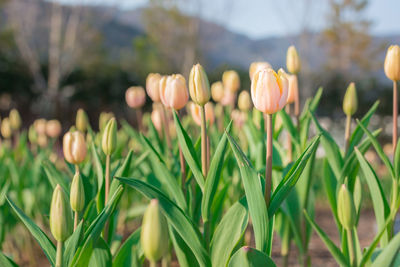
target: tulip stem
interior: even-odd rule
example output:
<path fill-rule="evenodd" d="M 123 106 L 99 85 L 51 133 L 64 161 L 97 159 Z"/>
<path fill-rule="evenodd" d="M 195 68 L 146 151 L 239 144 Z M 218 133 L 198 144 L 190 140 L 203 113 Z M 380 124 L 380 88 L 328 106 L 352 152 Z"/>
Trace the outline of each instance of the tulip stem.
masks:
<path fill-rule="evenodd" d="M 62 267 L 63 265 L 63 242 L 61 241 L 57 241 L 57 246 L 56 259 L 56 263 L 55 267 Z"/>
<path fill-rule="evenodd" d="M 353 229 L 348 229 L 350 230 L 346 230 L 347 234 L 348 243 L 350 260 L 350 266 L 351 266 L 355 267 L 357 263 L 356 246 L 354 237 L 354 233 Z"/>
<path fill-rule="evenodd" d="M 345 155 L 347 154 L 349 147 L 350 138 L 351 128 L 351 115 L 347 115 L 346 117 L 346 121 L 345 136 Z"/>
<path fill-rule="evenodd" d="M 397 124 L 398 118 L 397 120 L 398 114 L 398 101 L 397 82 L 395 81 L 393 81 L 393 131 L 392 142 L 393 156 L 394 156 L 396 149 L 397 144 L 398 128 L 398 122 Z"/>
<path fill-rule="evenodd" d="M 272 141 L 273 128 L 272 121 L 272 115 L 267 113 L 266 118 L 266 131 L 267 136 L 266 151 L 266 157 L 265 178 L 265 196 L 264 194 L 265 201 L 267 208 L 269 205 L 271 192 L 272 182 L 272 152 L 273 154 Z"/>
<path fill-rule="evenodd" d="M 179 143 L 179 153 L 180 159 L 181 175 L 182 189 L 184 193 L 185 196 L 186 194 L 185 184 L 186 182 L 186 164 L 184 156 L 182 152 L 181 146 Z M 176 112 L 179 118 L 180 118 L 180 114 L 178 110 Z"/>
<path fill-rule="evenodd" d="M 288 156 L 289 162 L 292 162 L 293 158 L 292 140 L 291 136 L 289 132 L 287 132 L 287 140 L 288 152 Z M 287 114 L 291 117 L 291 110 L 290 103 L 288 103 L 286 107 Z"/>
<path fill-rule="evenodd" d="M 78 211 L 75 211 L 74 214 L 74 232 L 76 229 L 78 224 L 79 218 L 79 216 Z"/>
<path fill-rule="evenodd" d="M 107 155 L 106 158 L 106 162 L 105 179 L 105 205 L 107 204 L 109 195 L 110 179 L 110 160 L 111 156 L 109 155 Z"/>
<path fill-rule="evenodd" d="M 161 114 L 163 124 L 164 128 L 164 132 L 168 148 L 170 149 L 172 148 L 170 135 L 169 132 L 169 127 L 167 117 L 166 111 L 164 106 L 161 106 L 163 107 L 159 107 L 162 109 Z"/>
<path fill-rule="evenodd" d="M 202 168 L 202 172 L 204 177 L 206 179 L 208 170 L 207 169 L 207 161 L 208 163 L 207 156 L 207 129 L 206 122 L 205 107 L 204 105 L 200 107 L 201 109 L 201 148 Z"/>

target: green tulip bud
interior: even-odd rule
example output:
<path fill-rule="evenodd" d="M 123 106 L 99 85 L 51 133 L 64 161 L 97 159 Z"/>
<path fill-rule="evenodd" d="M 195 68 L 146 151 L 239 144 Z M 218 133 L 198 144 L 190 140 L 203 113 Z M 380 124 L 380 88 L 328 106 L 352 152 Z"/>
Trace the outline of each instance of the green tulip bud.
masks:
<path fill-rule="evenodd" d="M 351 82 L 346 91 L 343 102 L 343 110 L 345 114 L 349 116 L 353 115 L 356 111 L 358 106 L 357 94 L 355 84 Z"/>
<path fill-rule="evenodd" d="M 14 130 L 18 130 L 21 126 L 22 123 L 21 118 L 19 113 L 16 109 L 12 109 L 9 114 L 10 125 L 13 131 Z"/>
<path fill-rule="evenodd" d="M 53 193 L 50 211 L 50 226 L 51 232 L 55 239 L 60 242 L 63 242 L 72 234 L 73 228 L 72 212 L 69 204 L 68 199 L 66 194 L 59 184 L 57 185 Z"/>
<path fill-rule="evenodd" d="M 79 172 L 76 172 L 72 181 L 70 192 L 70 204 L 73 211 L 78 212 L 82 211 L 84 209 L 85 203 L 85 195 L 83 183 L 82 178 Z"/>
<path fill-rule="evenodd" d="M 38 140 L 38 136 L 36 131 L 33 125 L 32 124 L 29 128 L 28 133 L 28 138 L 30 142 L 30 143 L 35 144 L 36 144 Z"/>
<path fill-rule="evenodd" d="M 116 148 L 117 138 L 117 126 L 115 118 L 111 118 L 108 122 L 104 129 L 102 140 L 102 148 L 104 153 L 109 156 L 110 155 L 114 152 Z"/>
<path fill-rule="evenodd" d="M 350 192 L 347 188 L 345 184 L 343 184 L 340 189 L 338 195 L 338 216 L 339 220 L 342 225 L 346 230 L 350 230 L 354 228 L 356 223 L 356 212 L 355 205 L 353 199 L 353 198 Z"/>
<path fill-rule="evenodd" d="M 168 227 L 167 222 L 160 209 L 159 203 L 157 199 L 152 199 L 144 214 L 142 225 L 141 234 L 140 238 L 141 244 L 144 254 L 148 260 L 153 261 L 158 261 L 166 252 L 168 248 Z"/>
<path fill-rule="evenodd" d="M 77 112 L 76 119 L 76 127 L 79 131 L 84 132 L 86 131 L 89 123 L 88 117 L 86 113 L 83 109 L 79 109 Z"/>
<path fill-rule="evenodd" d="M 200 64 L 195 64 L 192 68 L 190 72 L 189 81 L 189 91 L 192 101 L 197 104 L 201 106 L 204 106 L 208 101 L 209 103 L 211 93 L 210 91 L 210 87 L 207 75 L 203 68 Z"/>

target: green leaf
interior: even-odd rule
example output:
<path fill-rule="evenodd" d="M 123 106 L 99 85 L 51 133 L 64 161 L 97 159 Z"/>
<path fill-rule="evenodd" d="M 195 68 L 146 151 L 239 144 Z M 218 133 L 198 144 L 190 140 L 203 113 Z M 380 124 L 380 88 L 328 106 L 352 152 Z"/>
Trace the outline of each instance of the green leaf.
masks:
<path fill-rule="evenodd" d="M 37 241 L 45 254 L 49 261 L 52 265 L 55 265 L 56 253 L 55 247 L 54 245 L 48 237 L 30 218 L 20 209 L 16 206 L 12 200 L 7 197 L 6 196 L 7 201 L 14 211 L 25 225 L 33 236 Z"/>
<path fill-rule="evenodd" d="M 91 149 L 92 155 L 93 165 L 96 172 L 97 182 L 98 188 L 98 192 L 100 192 L 103 185 L 104 177 L 104 172 L 102 164 L 99 156 L 96 149 L 94 142 L 91 145 Z"/>
<path fill-rule="evenodd" d="M 185 242 L 192 250 L 198 261 L 200 266 L 210 266 L 210 259 L 208 254 L 205 248 L 204 248 L 200 233 L 193 223 L 175 203 L 173 202 L 159 190 L 155 187 L 137 179 L 117 178 L 122 182 L 134 188 L 140 192 L 149 199 L 153 199 L 155 198 L 159 200 L 160 206 L 164 215 L 168 221 L 179 234 Z"/>
<path fill-rule="evenodd" d="M 267 252 L 269 235 L 268 225 L 269 223 L 268 213 L 266 205 L 263 194 L 263 191 L 260 179 L 257 173 L 252 166 L 250 162 L 244 154 L 238 145 L 231 136 L 227 134 L 232 150 L 233 151 L 239 167 L 243 183 L 251 217 L 252 219 L 255 238 L 256 247 L 262 251 Z"/>
<path fill-rule="evenodd" d="M 268 255 L 256 249 L 248 247 L 242 247 L 234 254 L 229 262 L 229 267 L 258 267 L 262 266 L 267 267 L 276 267 L 275 263 L 272 260 Z"/>
<path fill-rule="evenodd" d="M 213 237 L 210 249 L 211 253 L 212 266 L 227 266 L 230 257 L 234 249 L 244 234 L 245 231 L 248 224 L 248 216 L 247 203 L 244 197 L 229 208 L 216 229 L 215 233 Z"/>
<path fill-rule="evenodd" d="M 182 126 L 176 112 L 173 113 L 175 125 L 178 141 L 182 150 L 182 152 L 186 161 L 202 191 L 204 190 L 204 177 L 201 170 L 199 162 L 197 158 L 195 150 L 189 136 L 188 135 Z"/>
<path fill-rule="evenodd" d="M 338 247 L 332 242 L 326 234 L 309 216 L 305 210 L 304 211 L 305 216 L 308 221 L 313 227 L 330 252 L 331 254 L 340 265 L 345 266 L 350 266 L 348 260 L 342 253 Z"/>
<path fill-rule="evenodd" d="M 320 136 L 316 136 L 312 141 L 303 153 L 296 161 L 295 163 L 276 188 L 271 197 L 271 201 L 268 210 L 269 217 L 272 218 L 276 211 L 277 211 L 281 204 L 296 184 L 306 165 L 309 159 L 315 152 L 318 146 L 319 142 Z"/>
<path fill-rule="evenodd" d="M 219 181 L 221 177 L 221 173 L 224 162 L 224 159 L 228 140 L 226 134 L 223 135 L 214 153 L 208 172 L 203 195 L 202 202 L 201 210 L 203 219 L 203 221 L 209 221 L 211 206 L 213 201 L 217 190 Z M 228 126 L 226 131 L 229 133 L 231 126 L 231 122 Z"/>
<path fill-rule="evenodd" d="M 400 145 L 398 145 L 397 144 L 394 159 L 394 170 L 396 179 L 399 179 L 400 175 Z M 400 138 L 397 143 L 398 144 L 400 143 Z"/>
<path fill-rule="evenodd" d="M 140 227 L 134 231 L 125 241 L 123 244 L 116 253 L 114 257 L 113 263 L 113 267 L 129 267 L 131 266 L 132 258 L 132 248 L 140 246 L 140 233 L 141 229 Z"/>
<path fill-rule="evenodd" d="M 65 250 L 63 255 L 64 265 L 64 266 L 68 266 L 69 264 L 72 260 L 77 250 L 82 237 L 83 237 L 83 221 L 81 221 L 73 233 L 67 240 L 65 243 Z"/>
<path fill-rule="evenodd" d="M 295 145 L 299 145 L 299 137 L 298 132 L 290 117 L 286 112 L 284 109 L 283 109 L 278 112 L 278 113 L 282 120 L 282 122 L 285 127 L 288 131 Z"/>
<path fill-rule="evenodd" d="M 18 265 L 12 260 L 0 251 L 0 266 L 5 267 L 18 267 Z"/>
<path fill-rule="evenodd" d="M 389 243 L 382 251 L 379 255 L 373 262 L 373 266 L 385 267 L 389 267 L 393 266 L 395 260 L 398 254 L 400 247 L 400 233 L 397 233 Z"/>
<path fill-rule="evenodd" d="M 107 244 L 104 240 L 103 238 L 99 238 L 94 248 L 91 256 L 90 261 L 88 266 L 91 267 L 107 267 L 111 266 L 112 260 L 112 258 L 110 250 Z"/>
<path fill-rule="evenodd" d="M 69 184 L 68 182 L 55 167 L 50 161 L 46 160 L 44 160 L 42 164 L 47 177 L 53 189 L 59 184 L 64 190 L 67 194 L 68 196 L 69 194 Z"/>

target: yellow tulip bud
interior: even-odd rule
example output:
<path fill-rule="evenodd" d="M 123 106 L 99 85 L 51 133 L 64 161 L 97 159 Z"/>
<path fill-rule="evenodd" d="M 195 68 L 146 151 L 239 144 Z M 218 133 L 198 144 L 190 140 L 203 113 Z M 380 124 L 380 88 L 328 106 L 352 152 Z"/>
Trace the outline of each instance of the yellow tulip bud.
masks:
<path fill-rule="evenodd" d="M 201 106 L 204 106 L 210 99 L 210 87 L 207 75 L 204 70 L 202 66 L 199 64 L 197 64 L 192 67 L 189 78 L 189 91 L 192 101 Z"/>
<path fill-rule="evenodd" d="M 356 221 L 356 211 L 354 203 L 353 198 L 350 192 L 347 188 L 345 184 L 343 184 L 340 189 L 338 195 L 338 208 L 337 206 L 338 212 L 338 216 L 339 220 L 342 225 L 346 230 L 350 230 L 355 227 Z"/>
<path fill-rule="evenodd" d="M 89 123 L 89 121 L 86 113 L 83 109 L 79 109 L 77 112 L 76 117 L 76 127 L 79 131 L 84 132 L 86 131 Z"/>
<path fill-rule="evenodd" d="M 87 149 L 84 135 L 80 132 L 78 131 L 74 131 L 76 132 L 69 132 L 64 135 L 63 140 L 63 150 L 64 156 L 67 161 L 72 164 L 79 164 L 84 161 L 85 157 L 86 157 Z"/>
<path fill-rule="evenodd" d="M 21 118 L 19 113 L 16 109 L 12 109 L 9 114 L 10 125 L 11 125 L 12 130 L 18 130 L 21 126 L 22 123 Z"/>
<path fill-rule="evenodd" d="M 85 196 L 84 187 L 83 183 L 82 178 L 79 172 L 76 172 L 73 179 L 71 184 L 70 195 L 70 204 L 73 211 L 78 212 L 82 211 L 84 209 L 85 203 Z"/>
<path fill-rule="evenodd" d="M 2 136 L 6 139 L 8 139 L 12 137 L 12 130 L 11 123 L 9 118 L 4 118 L 1 123 L 1 127 L 0 129 Z"/>
<path fill-rule="evenodd" d="M 111 112 L 101 112 L 99 118 L 99 129 L 101 133 L 104 129 L 109 120 L 114 117 L 114 114 Z"/>
<path fill-rule="evenodd" d="M 67 196 L 63 189 L 58 184 L 54 190 L 51 203 L 50 214 L 50 226 L 51 232 L 55 239 L 60 242 L 63 242 L 72 234 L 73 228 L 72 212 L 68 202 Z"/>
<path fill-rule="evenodd" d="M 144 254 L 148 260 L 153 261 L 157 261 L 165 254 L 168 249 L 168 225 L 166 220 L 160 209 L 159 203 L 157 199 L 152 199 L 144 214 L 142 224 L 141 234 L 140 238 L 141 244 Z"/>
<path fill-rule="evenodd" d="M 221 81 L 216 81 L 218 82 L 214 82 L 211 86 L 211 93 L 212 99 L 216 102 L 220 102 L 224 96 L 224 89 L 223 85 Z"/>
<path fill-rule="evenodd" d="M 252 106 L 251 97 L 248 91 L 243 91 L 239 94 L 238 103 L 238 107 L 241 111 L 245 112 L 249 111 Z"/>
<path fill-rule="evenodd" d="M 225 89 L 230 91 L 232 92 L 236 92 L 240 87 L 240 80 L 239 76 L 237 72 L 233 70 L 228 70 L 223 73 L 222 78 L 223 85 Z"/>
<path fill-rule="evenodd" d="M 111 118 L 108 122 L 104 129 L 102 140 L 102 147 L 104 154 L 109 156 L 114 152 L 116 148 L 117 138 L 117 126 L 115 118 Z"/>
<path fill-rule="evenodd" d="M 384 70 L 386 75 L 390 80 L 395 81 L 399 81 L 400 79 L 400 47 L 397 45 L 391 45 L 388 49 L 385 59 L 384 66 Z"/>
<path fill-rule="evenodd" d="M 358 106 L 357 94 L 355 84 L 351 82 L 346 91 L 343 102 L 343 110 L 345 114 L 349 116 L 353 115 L 356 111 Z"/>
<path fill-rule="evenodd" d="M 287 53 L 286 61 L 287 69 L 290 73 L 295 74 L 296 74 L 299 72 L 300 68 L 300 59 L 296 49 L 293 45 L 288 48 Z"/>

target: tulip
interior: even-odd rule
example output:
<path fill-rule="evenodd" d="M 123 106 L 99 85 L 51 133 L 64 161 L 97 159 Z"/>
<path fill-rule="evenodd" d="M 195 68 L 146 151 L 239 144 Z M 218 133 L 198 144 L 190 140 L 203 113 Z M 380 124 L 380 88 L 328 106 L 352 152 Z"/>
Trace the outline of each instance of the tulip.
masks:
<path fill-rule="evenodd" d="M 22 123 L 20 115 L 17 109 L 12 109 L 9 114 L 10 125 L 12 130 L 16 131 L 20 128 Z"/>
<path fill-rule="evenodd" d="M 56 267 L 61 267 L 62 265 L 63 244 L 68 237 L 72 234 L 73 226 L 71 209 L 68 203 L 67 195 L 61 187 L 60 185 L 57 185 L 53 192 L 50 210 L 50 229 L 53 236 L 56 240 L 57 244 Z"/>
<path fill-rule="evenodd" d="M 111 118 L 115 117 L 113 113 L 111 112 L 101 112 L 99 118 L 99 128 L 100 132 L 102 132 L 107 124 Z"/>
<path fill-rule="evenodd" d="M 63 149 L 64 157 L 69 163 L 77 165 L 83 162 L 86 156 L 87 150 L 85 139 L 84 135 L 80 132 L 78 131 L 74 131 L 76 132 L 69 132 L 64 135 L 63 140 Z"/>
<path fill-rule="evenodd" d="M 295 103 L 299 97 L 298 92 L 298 80 L 296 75 L 292 75 L 288 74 L 287 76 L 288 82 L 288 96 L 287 103 L 290 104 Z"/>
<path fill-rule="evenodd" d="M 225 71 L 222 76 L 222 80 L 225 91 L 226 90 L 233 92 L 237 92 L 237 91 L 240 87 L 240 80 L 239 76 L 237 72 L 233 70 L 227 70 L 229 71 Z"/>
<path fill-rule="evenodd" d="M 239 110 L 236 109 L 232 111 L 231 116 L 232 119 L 235 124 L 239 129 L 242 128 L 242 127 L 246 121 L 247 116 L 245 115 L 247 114 Z"/>
<path fill-rule="evenodd" d="M 38 140 L 38 136 L 36 130 L 35 130 L 33 125 L 32 124 L 29 128 L 28 133 L 28 138 L 30 143 L 32 144 L 36 144 Z"/>
<path fill-rule="evenodd" d="M 62 131 L 60 122 L 57 120 L 48 120 L 46 124 L 46 133 L 49 137 L 53 138 L 57 138 L 61 134 L 61 130 Z"/>
<path fill-rule="evenodd" d="M 160 92 L 159 88 L 160 78 L 161 80 L 161 75 L 157 73 L 151 73 L 147 76 L 146 83 L 146 91 L 149 96 L 152 100 L 154 102 L 160 102 L 160 97 L 159 92 Z"/>
<path fill-rule="evenodd" d="M 189 100 L 189 96 L 185 78 L 179 74 L 172 74 L 174 75 L 166 76 L 162 77 L 160 81 L 160 97 L 161 101 L 165 107 L 170 109 L 179 110 L 183 108 Z"/>
<path fill-rule="evenodd" d="M 249 69 L 249 74 L 251 81 L 253 78 L 254 74 L 258 72 L 260 70 L 272 68 L 270 64 L 267 62 L 252 62 Z"/>
<path fill-rule="evenodd" d="M 74 230 L 76 229 L 78 222 L 79 216 L 79 212 L 80 212 L 84 209 L 85 203 L 85 195 L 83 182 L 81 176 L 79 172 L 76 172 L 74 176 L 71 184 L 70 193 L 70 205 L 72 209 L 75 213 L 74 222 Z"/>
<path fill-rule="evenodd" d="M 48 144 L 48 139 L 46 135 L 39 135 L 37 141 L 38 145 L 42 148 L 45 148 Z"/>
<path fill-rule="evenodd" d="M 201 126 L 201 107 L 198 105 L 192 102 L 190 102 L 190 110 L 192 117 L 194 121 L 197 125 Z M 210 125 L 212 125 L 213 124 L 215 119 L 214 112 L 213 104 L 211 103 L 207 103 L 205 106 L 205 112 L 206 122 Z"/>
<path fill-rule="evenodd" d="M 168 224 L 164 216 L 161 211 L 158 199 L 152 199 L 144 214 L 143 218 L 140 238 L 141 246 L 145 255 L 147 259 L 151 262 L 152 266 L 167 252 L 169 239 L 168 234 Z"/>
<path fill-rule="evenodd" d="M 40 135 L 45 135 L 46 133 L 46 129 L 47 121 L 44 119 L 39 119 L 34 121 L 34 125 L 35 129 L 39 136 Z"/>
<path fill-rule="evenodd" d="M 218 103 L 219 102 L 221 101 L 224 96 L 224 87 L 222 82 L 220 81 L 216 81 L 218 82 L 214 82 L 211 86 L 211 95 L 213 100 Z"/>
<path fill-rule="evenodd" d="M 238 107 L 241 111 L 246 112 L 250 110 L 252 106 L 251 97 L 248 91 L 243 91 L 239 94 L 238 101 Z"/>
<path fill-rule="evenodd" d="M 102 147 L 103 151 L 106 156 L 106 160 L 105 181 L 105 204 L 107 204 L 109 195 L 110 177 L 110 162 L 112 153 L 115 151 L 117 142 L 117 124 L 115 118 L 111 118 L 106 125 L 103 133 L 102 142 Z"/>
<path fill-rule="evenodd" d="M 153 110 L 151 114 L 151 120 L 156 129 L 160 134 L 162 130 L 162 120 L 161 113 L 160 109 L 154 109 L 153 107 Z"/>
<path fill-rule="evenodd" d="M 225 90 L 224 93 L 224 95 L 220 102 L 222 106 L 229 106 L 233 107 L 235 103 L 236 99 L 236 93 L 228 90 Z"/>
<path fill-rule="evenodd" d="M 202 66 L 199 64 L 195 64 L 192 68 L 190 72 L 189 81 L 189 91 L 192 101 L 197 104 L 201 106 L 204 106 L 210 99 L 210 87 L 207 75 L 204 70 Z"/>
<path fill-rule="evenodd" d="M 346 91 L 343 102 L 343 110 L 346 115 L 346 119 L 345 140 L 345 153 L 347 153 L 349 147 L 349 143 L 351 128 L 351 116 L 356 112 L 358 103 L 357 99 L 357 95 L 356 88 L 354 83 L 350 83 Z"/>
<path fill-rule="evenodd" d="M 2 136 L 6 139 L 10 139 L 12 135 L 12 130 L 11 123 L 9 118 L 4 118 L 1 123 L 1 127 L 0 129 Z"/>
<path fill-rule="evenodd" d="M 135 109 L 140 108 L 145 104 L 146 98 L 146 94 L 144 89 L 140 86 L 132 86 L 127 89 L 125 95 L 125 99 L 128 106 Z"/>
<path fill-rule="evenodd" d="M 76 116 L 76 123 L 75 123 L 77 130 L 78 130 L 84 133 L 87 130 L 89 123 L 88 117 L 86 113 L 83 109 L 78 109 Z"/>
<path fill-rule="evenodd" d="M 297 74 L 299 72 L 300 68 L 300 59 L 296 49 L 293 45 L 289 47 L 287 51 L 286 63 L 288 71 L 293 74 Z"/>

